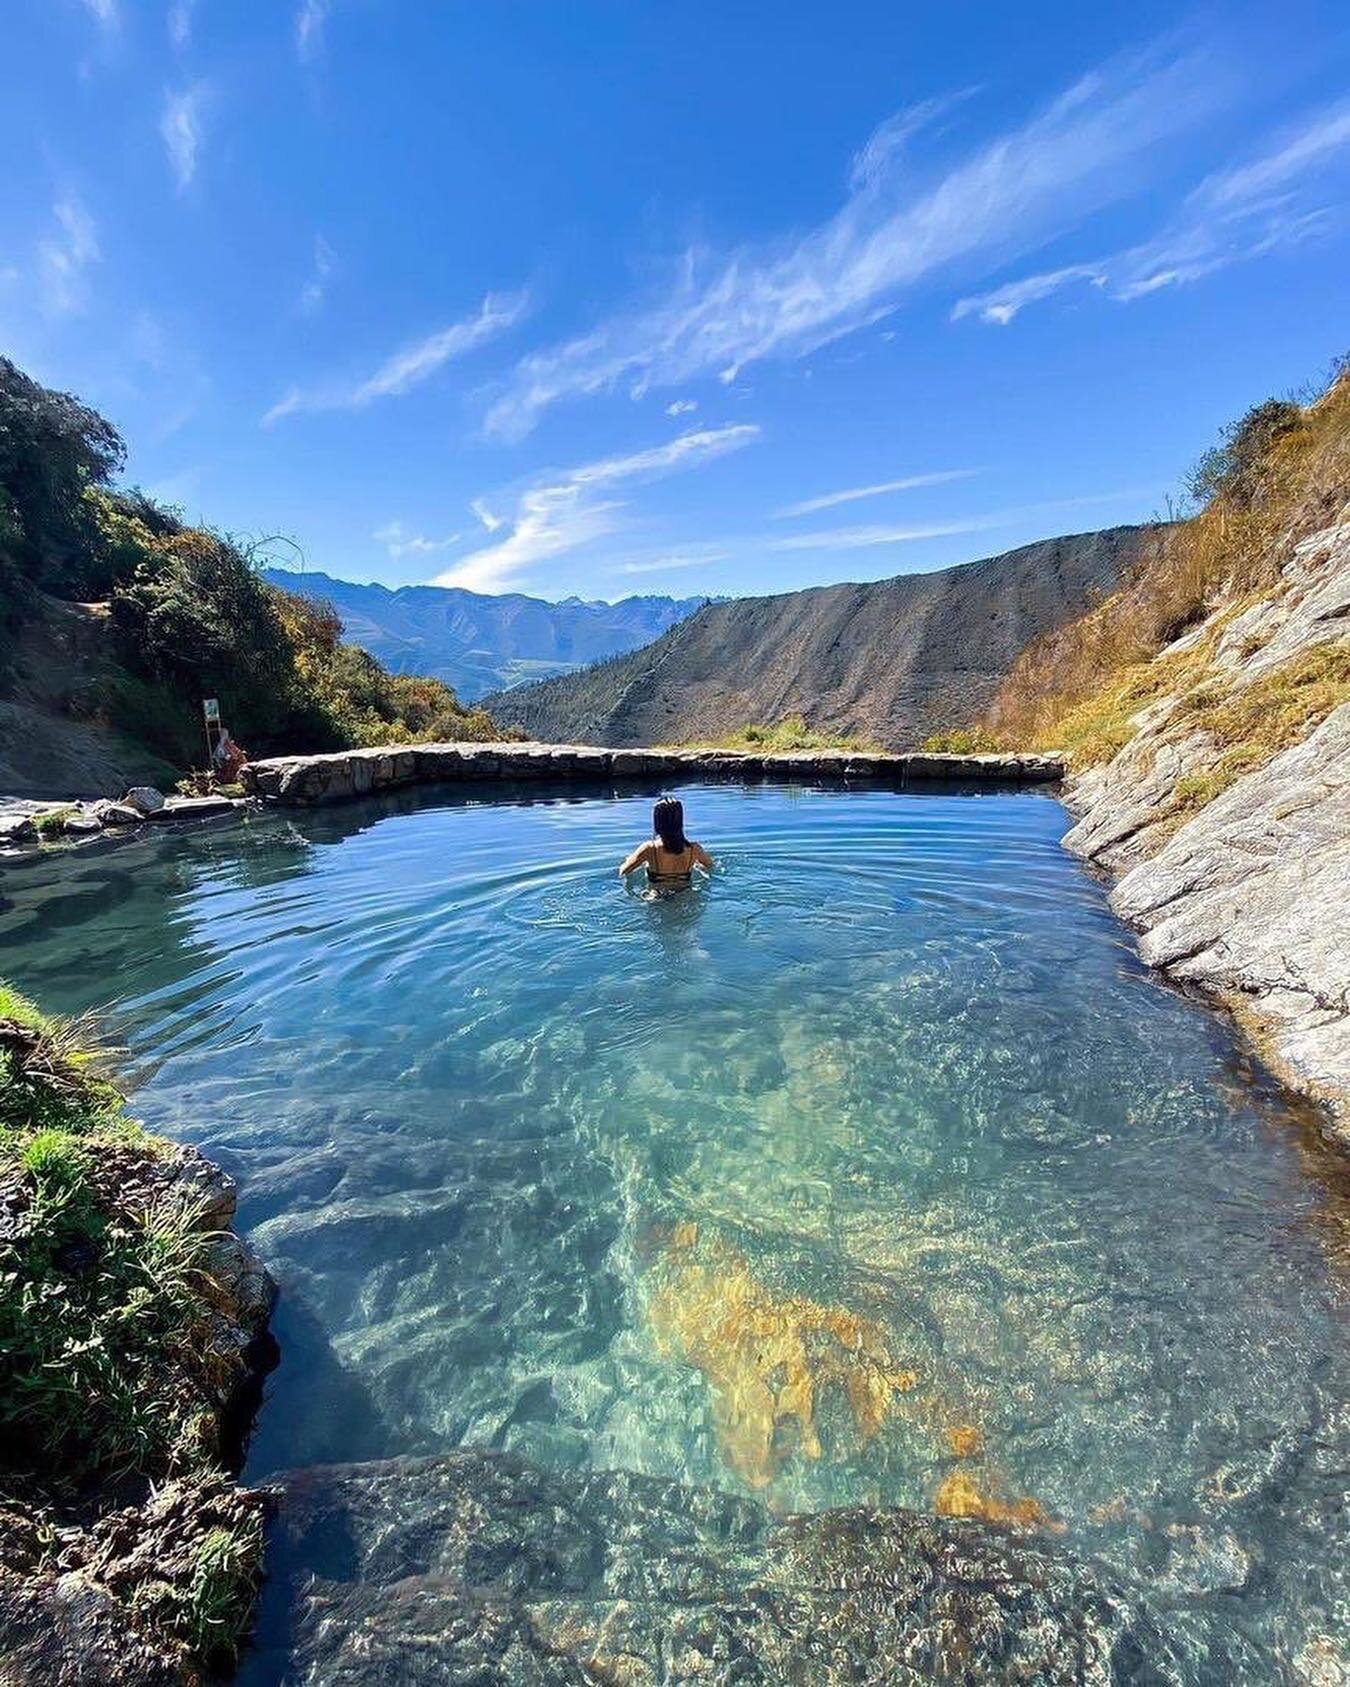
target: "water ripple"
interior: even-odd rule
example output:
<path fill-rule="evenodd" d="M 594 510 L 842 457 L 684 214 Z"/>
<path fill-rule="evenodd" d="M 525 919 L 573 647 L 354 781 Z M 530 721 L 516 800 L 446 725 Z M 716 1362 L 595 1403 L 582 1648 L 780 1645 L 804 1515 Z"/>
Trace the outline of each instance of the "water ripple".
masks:
<path fill-rule="evenodd" d="M 1034 1516 L 1173 1597 L 1193 1597 L 1221 1564 L 1250 1566 L 1233 1621 L 1286 1661 L 1334 1630 L 1350 1599 L 1341 1475 L 1350 1457 L 1345 1346 L 1344 1213 L 1270 1095 L 1239 1073 L 1225 1027 L 1143 971 L 1097 884 L 1058 847 L 1065 816 L 1042 795 L 958 796 L 721 787 L 686 790 L 691 827 L 718 855 L 716 876 L 694 892 L 653 899 L 617 883 L 615 864 L 645 832 L 647 798 L 373 803 L 196 839 L 161 839 L 16 875 L 0 924 L 3 966 L 57 1008 L 113 1007 L 144 1081 L 137 1101 L 150 1121 L 198 1140 L 241 1180 L 241 1216 L 281 1277 L 282 1364 L 254 1447 L 254 1468 L 479 1443 L 563 1465 L 616 1465 L 736 1486 L 765 1483 L 780 1508 L 880 1500 L 932 1507 L 952 1492 Z"/>

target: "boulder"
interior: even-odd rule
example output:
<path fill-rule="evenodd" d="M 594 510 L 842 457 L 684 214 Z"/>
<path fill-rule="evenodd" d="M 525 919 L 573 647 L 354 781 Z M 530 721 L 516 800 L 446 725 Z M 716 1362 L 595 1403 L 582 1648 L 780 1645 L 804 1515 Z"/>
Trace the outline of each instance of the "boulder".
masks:
<path fill-rule="evenodd" d="M 152 818 L 159 822 L 203 819 L 234 812 L 236 805 L 232 799 L 222 796 L 183 797 L 167 798 L 165 805 Z"/>
<path fill-rule="evenodd" d="M 7 1687 L 58 1687 L 64 1683 L 86 1687 L 185 1687 L 181 1656 L 137 1630 L 124 1606 L 86 1574 L 79 1571 L 36 1577 L 17 1576 L 0 1566 L 0 1681 Z"/>
<path fill-rule="evenodd" d="M 749 1498 L 626 1472 L 554 1472 L 481 1450 L 311 1469 L 280 1477 L 257 1654 L 260 1678 L 294 1687 L 375 1687 L 390 1682 L 550 1687 L 597 1681 L 641 1687 L 680 1682 L 868 1687 L 1035 1682 L 1041 1687 L 1190 1684 L 1197 1657 L 1205 1657 L 1215 1680 L 1271 1680 L 1270 1664 L 1228 1628 L 1223 1602 L 1195 1599 L 1174 1635 L 1143 1590 L 1135 1590 L 1030 1532 L 1007 1532 L 974 1519 L 937 1518 L 901 1509 L 858 1508 L 782 1517 Z"/>
<path fill-rule="evenodd" d="M 166 798 L 159 790 L 153 787 L 143 785 L 132 787 L 126 794 L 122 802 L 136 810 L 143 816 L 150 816 L 156 814 L 165 806 Z"/>
<path fill-rule="evenodd" d="M 94 805 L 92 812 L 103 827 L 113 827 L 140 824 L 147 817 L 138 809 L 128 804 L 104 800 Z"/>
<path fill-rule="evenodd" d="M 34 843 L 37 839 L 37 831 L 31 816 L 25 813 L 0 813 L 0 846 L 21 846 Z"/>

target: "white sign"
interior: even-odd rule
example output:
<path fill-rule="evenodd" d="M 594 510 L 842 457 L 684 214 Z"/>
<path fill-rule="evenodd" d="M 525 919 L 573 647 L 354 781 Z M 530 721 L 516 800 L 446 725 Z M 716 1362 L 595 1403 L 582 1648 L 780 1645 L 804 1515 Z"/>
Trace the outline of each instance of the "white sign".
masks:
<path fill-rule="evenodd" d="M 203 706 L 204 716 L 207 723 L 218 723 L 220 719 L 220 710 L 218 698 L 203 699 Z"/>

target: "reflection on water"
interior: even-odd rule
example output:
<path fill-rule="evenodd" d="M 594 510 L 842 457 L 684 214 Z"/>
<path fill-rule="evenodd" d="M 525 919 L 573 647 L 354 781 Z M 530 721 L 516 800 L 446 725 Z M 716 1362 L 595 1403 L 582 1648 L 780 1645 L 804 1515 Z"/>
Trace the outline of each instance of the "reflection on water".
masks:
<path fill-rule="evenodd" d="M 138 841 L 110 854 L 14 871 L 0 918 L 0 966 L 57 1009 L 117 1004 L 116 1029 L 147 1076 L 138 1102 L 150 1122 L 198 1141 L 241 1180 L 241 1217 L 283 1282 L 277 1329 L 284 1353 L 254 1445 L 251 1470 L 479 1443 L 559 1466 L 631 1468 L 755 1491 L 778 1510 L 888 1501 L 1056 1533 L 1177 1604 L 1209 1596 L 1280 1677 L 1319 1679 L 1347 1627 L 1345 1197 L 1326 1161 L 1236 1056 L 1223 1025 L 1143 972 L 1096 884 L 1058 848 L 1064 815 L 1047 797 L 706 787 L 684 791 L 691 827 L 720 857 L 713 883 L 673 898 L 625 893 L 613 869 L 646 830 L 650 798 L 548 797 L 509 803 L 413 796 L 222 833 Z"/>

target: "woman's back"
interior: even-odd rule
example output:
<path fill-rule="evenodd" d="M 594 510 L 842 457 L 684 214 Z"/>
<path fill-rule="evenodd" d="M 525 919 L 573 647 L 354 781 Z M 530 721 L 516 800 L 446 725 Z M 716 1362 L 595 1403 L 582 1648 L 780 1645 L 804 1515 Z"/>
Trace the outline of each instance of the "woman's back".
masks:
<path fill-rule="evenodd" d="M 660 883 L 686 883 L 690 881 L 698 846 L 686 840 L 684 848 L 678 851 L 669 851 L 657 837 L 652 840 L 646 863 L 649 881 Z"/>
<path fill-rule="evenodd" d="M 679 888 L 690 885 L 695 864 L 711 873 L 713 866 L 712 858 L 701 845 L 684 836 L 682 806 L 676 798 L 664 797 L 655 806 L 653 811 L 654 837 L 639 845 L 620 866 L 619 871 L 623 877 L 640 866 L 646 866 L 649 883 L 662 888 Z"/>

